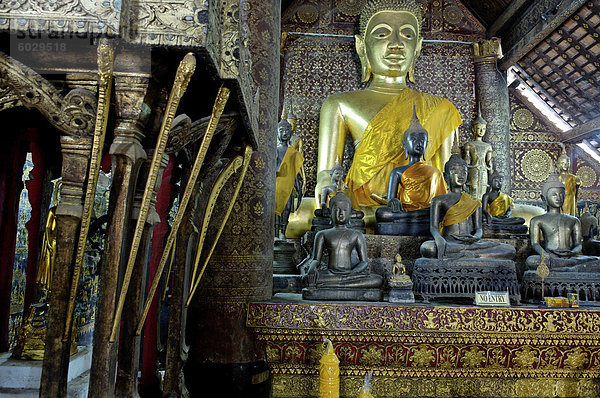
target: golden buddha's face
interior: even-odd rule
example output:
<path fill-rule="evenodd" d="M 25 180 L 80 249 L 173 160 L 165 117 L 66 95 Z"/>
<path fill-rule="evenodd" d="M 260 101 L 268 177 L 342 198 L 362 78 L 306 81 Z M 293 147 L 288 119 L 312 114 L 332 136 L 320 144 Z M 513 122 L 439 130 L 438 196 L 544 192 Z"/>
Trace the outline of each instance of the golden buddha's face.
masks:
<path fill-rule="evenodd" d="M 558 158 L 557 164 L 559 171 L 564 171 L 564 172 L 568 171 L 570 166 L 570 162 L 569 158 L 565 156 L 562 156 Z"/>
<path fill-rule="evenodd" d="M 565 188 L 554 187 L 549 189 L 546 194 L 545 199 L 549 207 L 559 208 L 563 205 L 565 197 Z"/>
<path fill-rule="evenodd" d="M 473 126 L 472 129 L 474 136 L 478 137 L 482 137 L 485 135 L 486 129 L 486 125 L 484 124 L 478 123 Z"/>
<path fill-rule="evenodd" d="M 366 30 L 362 49 L 369 63 L 371 71 L 376 75 L 392 77 L 406 76 L 420 50 L 422 41 L 419 35 L 417 20 L 413 14 L 405 11 L 382 11 L 377 13 L 369 20 Z M 359 36 L 357 38 L 357 50 L 361 53 Z"/>

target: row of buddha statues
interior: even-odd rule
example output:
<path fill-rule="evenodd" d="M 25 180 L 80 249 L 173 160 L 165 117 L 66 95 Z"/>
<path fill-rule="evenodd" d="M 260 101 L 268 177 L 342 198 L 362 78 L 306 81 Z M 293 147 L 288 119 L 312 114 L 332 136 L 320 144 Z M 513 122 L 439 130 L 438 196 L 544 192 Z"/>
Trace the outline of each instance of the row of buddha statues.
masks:
<path fill-rule="evenodd" d="M 334 94 L 324 100 L 320 111 L 315 198 L 317 208 L 312 223 L 316 233 L 311 256 L 304 264 L 305 298 L 378 300 L 381 294 L 382 276 L 369 273 L 364 236 L 366 214 L 374 215 L 376 234 L 432 236 L 420 246 L 421 258 L 416 261 L 413 271 L 415 290 L 423 296 L 472 295 L 474 290 L 508 290 L 515 301 L 519 300 L 519 290 L 514 260 L 515 247 L 497 240 L 482 239 L 485 231 L 523 238 L 527 233 L 525 219 L 511 216 L 512 199 L 501 191 L 504 176 L 494 171 L 492 145 L 483 141 L 487 127 L 480 110 L 472 124 L 473 140 L 464 145 L 462 156 L 457 141 L 457 129 L 463 122 L 456 107 L 447 99 L 408 88 L 408 82 L 414 82 L 415 63 L 422 46 L 421 28 L 424 12 L 416 1 L 369 0 L 361 11 L 356 44 L 365 89 Z M 540 263 L 548 264 L 552 273 L 596 272 L 598 258 L 581 256 L 581 224 L 575 216 L 577 190 L 580 183 L 569 171 L 569 159 L 564 153 L 558 161 L 558 173 L 553 173 L 541 189 L 548 212 L 531 219 L 530 239 L 535 255 L 527 259 L 528 276 L 533 287 L 538 281 L 532 273 Z M 276 237 L 284 237 L 290 213 L 299 207 L 304 192 L 303 155 L 291 143 L 292 127 L 285 119 L 278 126 L 276 201 Z M 338 159 L 343 159 L 347 138 L 355 148 L 351 164 L 345 179 Z"/>

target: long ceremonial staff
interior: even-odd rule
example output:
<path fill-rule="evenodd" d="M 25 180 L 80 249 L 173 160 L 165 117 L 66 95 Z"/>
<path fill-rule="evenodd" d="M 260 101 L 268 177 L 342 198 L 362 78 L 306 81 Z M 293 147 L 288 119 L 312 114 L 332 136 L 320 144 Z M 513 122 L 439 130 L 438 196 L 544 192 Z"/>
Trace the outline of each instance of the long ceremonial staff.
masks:
<path fill-rule="evenodd" d="M 177 234 L 178 229 L 182 221 L 188 204 L 192 195 L 196 181 L 220 118 L 229 97 L 230 91 L 225 87 L 220 87 L 207 128 L 197 155 L 179 206 L 177 214 L 168 237 L 156 272 L 146 302 L 142 316 L 144 320 L 152 302 L 155 293 L 158 286 L 160 277 L 166 264 L 169 253 Z M 136 332 L 139 335 L 142 331 L 140 325 Z M 115 323 L 112 330 L 117 328 Z"/>
<path fill-rule="evenodd" d="M 132 244 L 124 277 L 123 284 L 116 310 L 109 341 L 114 343 L 126 296 L 143 232 L 144 225 L 146 221 L 150 206 L 151 198 L 154 192 L 155 187 L 161 162 L 175 115 L 181 98 L 185 92 L 196 67 L 196 61 L 193 53 L 187 53 L 179 65 L 176 74 L 174 83 L 166 107 L 166 113 L 161 126 L 157 143 L 151 163 L 147 181 L 142 199 L 139 215 L 133 237 Z M 166 251 L 168 254 L 168 247 Z"/>
<path fill-rule="evenodd" d="M 210 222 L 216 203 L 221 191 L 231 177 L 243 164 L 243 156 L 236 156 L 219 175 L 210 193 L 206 208 L 204 214 L 201 229 L 200 236 L 198 240 L 196 253 L 190 286 L 193 286 L 195 281 L 202 251 Z"/>
<path fill-rule="evenodd" d="M 216 235 L 211 248 L 204 262 L 201 270 L 197 278 L 195 278 L 195 282 L 193 286 L 190 290 L 186 304 L 186 307 L 189 306 L 201 279 L 219 239 L 232 210 L 246 175 L 249 165 L 251 157 L 253 152 L 251 146 L 246 146 L 244 157 L 244 166 L 228 208 L 218 231 Z M 138 332 L 140 329 L 138 326 Z"/>
<path fill-rule="evenodd" d="M 114 62 L 114 48 L 112 42 L 102 37 L 98 44 L 97 52 L 98 74 L 98 100 L 91 156 L 84 202 L 79 236 L 75 259 L 74 270 L 70 291 L 63 341 L 68 341 L 72 328 L 72 321 L 79 282 L 90 224 L 100 166 L 106 131 L 113 78 Z"/>

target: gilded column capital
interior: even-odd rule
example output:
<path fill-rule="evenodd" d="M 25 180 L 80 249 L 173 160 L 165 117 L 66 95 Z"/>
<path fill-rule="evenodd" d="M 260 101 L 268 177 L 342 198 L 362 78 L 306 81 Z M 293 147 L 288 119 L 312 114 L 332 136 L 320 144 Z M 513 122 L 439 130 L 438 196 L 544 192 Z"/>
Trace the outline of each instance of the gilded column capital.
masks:
<path fill-rule="evenodd" d="M 472 44 L 474 60 L 475 63 L 484 62 L 495 62 L 503 56 L 502 51 L 500 38 L 490 38 L 492 39 L 483 40 Z"/>
<path fill-rule="evenodd" d="M 56 215 L 63 215 L 81 218 L 83 210 L 84 184 L 86 180 L 88 167 L 88 163 L 91 153 L 92 141 L 92 137 L 84 137 L 60 136 L 62 156 L 62 176 L 61 199 L 56 211 Z"/>

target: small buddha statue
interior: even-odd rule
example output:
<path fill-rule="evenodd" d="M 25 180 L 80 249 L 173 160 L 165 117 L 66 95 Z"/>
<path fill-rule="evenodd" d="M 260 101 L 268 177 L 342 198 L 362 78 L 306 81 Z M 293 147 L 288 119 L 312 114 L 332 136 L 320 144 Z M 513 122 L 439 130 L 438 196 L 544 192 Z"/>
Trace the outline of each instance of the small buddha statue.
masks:
<path fill-rule="evenodd" d="M 443 195 L 437 196 L 431 201 L 430 216 L 430 231 L 435 240 L 423 242 L 420 249 L 422 257 L 442 259 L 451 258 L 484 258 L 513 259 L 516 254 L 515 248 L 509 245 L 497 242 L 480 240 L 483 233 L 481 220 L 482 216 L 481 203 L 463 191 L 467 178 L 467 163 L 457 154 L 453 154 L 445 166 L 444 175 L 450 191 Z"/>
<path fill-rule="evenodd" d="M 446 186 L 441 172 L 434 167 L 427 165 L 423 159 L 428 143 L 428 133 L 422 126 L 413 107 L 413 116 L 409 128 L 404 132 L 402 143 L 406 156 L 409 160 L 408 165 L 396 167 L 390 172 L 387 195 L 387 203 L 390 207 L 381 207 L 376 210 L 376 218 L 378 222 L 375 233 L 382 234 L 405 235 L 428 235 L 429 227 L 429 209 L 431 201 L 435 196 L 447 193 Z M 396 223 L 390 225 L 381 223 Z"/>
<path fill-rule="evenodd" d="M 581 224 L 578 218 L 560 212 L 565 200 L 565 187 L 556 174 L 551 174 L 542 188 L 542 200 L 546 203 L 547 213 L 532 218 L 530 225 L 530 239 L 531 247 L 538 254 L 527 257 L 526 265 L 529 270 L 535 270 L 540 264 L 542 254 L 546 257 L 546 263 L 551 272 L 600 272 L 600 258 L 581 255 L 582 245 L 582 233 Z"/>
<path fill-rule="evenodd" d="M 500 191 L 503 184 L 503 175 L 495 171 L 490 177 L 489 190 L 483 195 L 482 202 L 482 209 L 483 213 L 484 229 L 489 230 L 506 232 L 516 234 L 527 233 L 527 227 L 525 224 L 525 219 L 521 217 L 511 217 L 513 202 L 512 198 L 506 194 Z"/>
<path fill-rule="evenodd" d="M 292 134 L 292 126 L 286 119 L 282 119 L 278 125 L 278 134 L 279 144 L 277 148 L 277 166 L 276 185 L 275 208 L 275 238 L 284 239 L 290 213 L 295 211 L 300 206 L 302 195 L 301 170 L 304 160 L 304 158 L 300 152 L 294 148 L 290 146 L 290 142 Z"/>
<path fill-rule="evenodd" d="M 339 192 L 342 192 L 348 196 L 351 195 L 347 187 L 344 183 L 344 171 L 342 166 L 337 161 L 336 164 L 331 170 L 331 180 L 332 184 L 325 187 L 321 190 L 320 201 L 321 207 L 315 210 L 312 222 L 312 230 L 317 231 L 330 228 L 333 226 L 329 208 L 329 200 Z M 365 224 L 363 220 L 364 215 L 363 211 L 355 210 L 353 206 L 349 227 L 351 228 L 360 230 L 364 232 Z"/>
<path fill-rule="evenodd" d="M 591 213 L 587 201 L 580 217 L 580 219 L 582 230 L 582 239 L 583 237 L 582 250 L 583 254 L 596 256 L 600 254 L 600 241 L 594 238 L 598 235 L 598 219 L 593 215 Z"/>
<path fill-rule="evenodd" d="M 482 118 L 480 106 L 478 108 L 478 116 L 473 122 L 472 126 L 473 140 L 466 143 L 464 147 L 464 158 L 468 167 L 468 177 L 467 184 L 469 192 L 474 198 L 480 200 L 486 191 L 488 184 L 488 177 L 492 170 L 492 157 L 493 153 L 492 146 L 488 143 L 482 140 L 486 132 L 487 124 L 486 120 Z"/>
<path fill-rule="evenodd" d="M 303 299 L 358 300 L 380 301 L 381 295 L 382 276 L 369 273 L 365 238 L 361 232 L 348 228 L 351 212 L 351 201 L 345 194 L 338 192 L 329 202 L 333 224 L 332 228 L 320 231 L 316 234 L 312 254 L 302 279 L 306 287 L 303 291 Z M 328 261 L 326 269 L 319 269 L 324 252 L 328 252 Z M 353 250 L 358 254 L 358 263 L 353 263 L 352 258 Z"/>
<path fill-rule="evenodd" d="M 461 125 L 462 121 L 456 107 L 447 99 L 408 88 L 407 81 L 414 81 L 414 69 L 422 44 L 421 31 L 423 12 L 416 0 L 368 0 L 361 11 L 359 34 L 355 36 L 357 52 L 362 66 L 362 80 L 369 83 L 364 90 L 331 95 L 322 104 L 320 116 L 317 175 L 315 198 L 319 195 L 323 186 L 328 185 L 329 171 L 334 166 L 336 158 L 343 158 L 344 146 L 347 137 L 351 138 L 355 148 L 351 167 L 346 178 L 346 183 L 359 205 L 378 205 L 377 201 L 371 197 L 372 192 L 378 194 L 386 191 L 391 170 L 409 163 L 398 136 L 408 128 L 415 103 L 417 116 L 429 134 L 425 157 L 431 165 L 441 170 L 451 152 L 453 132 Z"/>
<path fill-rule="evenodd" d="M 562 213 L 577 217 L 577 201 L 578 191 L 581 184 L 580 178 L 570 172 L 570 160 L 563 147 L 563 151 L 557 160 L 558 179 L 565 185 L 565 199 L 562 209 Z"/>

